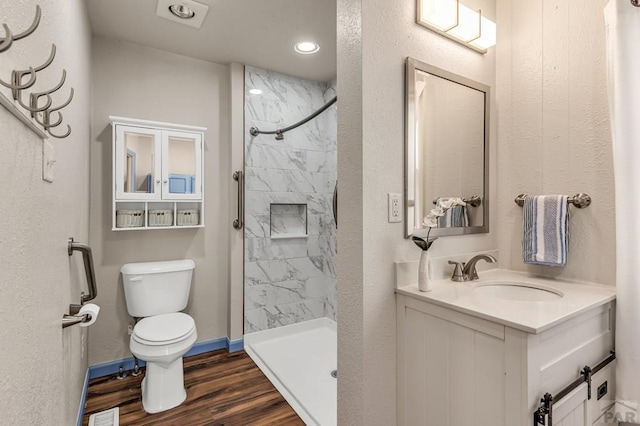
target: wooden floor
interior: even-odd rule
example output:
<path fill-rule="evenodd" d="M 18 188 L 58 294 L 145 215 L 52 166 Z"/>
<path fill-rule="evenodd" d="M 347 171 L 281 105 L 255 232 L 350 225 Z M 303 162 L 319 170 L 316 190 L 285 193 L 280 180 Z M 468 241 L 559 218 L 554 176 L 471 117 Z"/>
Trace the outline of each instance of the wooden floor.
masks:
<path fill-rule="evenodd" d="M 144 375 L 117 380 L 114 375 L 90 380 L 83 424 L 88 426 L 89 414 L 120 406 L 120 426 L 140 426 L 144 425 L 165 426 L 252 425 L 305 425 L 279 393 L 244 351 L 229 353 L 224 349 L 186 358 L 184 364 L 187 399 L 182 405 L 162 413 L 148 414 L 142 409 L 140 383 Z"/>

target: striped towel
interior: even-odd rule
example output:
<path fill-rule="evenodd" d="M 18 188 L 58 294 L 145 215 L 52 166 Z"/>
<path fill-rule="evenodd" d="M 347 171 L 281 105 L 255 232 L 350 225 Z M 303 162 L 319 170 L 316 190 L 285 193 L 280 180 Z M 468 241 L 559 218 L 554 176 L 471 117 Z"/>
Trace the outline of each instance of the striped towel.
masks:
<path fill-rule="evenodd" d="M 469 226 L 469 221 L 466 206 L 454 206 L 445 211 L 444 215 L 438 218 L 438 228 L 463 227 Z M 448 197 L 441 197 L 436 200 L 436 207 L 442 207 L 442 203 L 448 200 Z"/>
<path fill-rule="evenodd" d="M 568 241 L 568 228 L 569 212 L 566 195 L 547 195 L 543 196 L 527 196 L 524 201 L 523 238 L 523 263 L 552 266 L 565 266 L 567 261 Z"/>

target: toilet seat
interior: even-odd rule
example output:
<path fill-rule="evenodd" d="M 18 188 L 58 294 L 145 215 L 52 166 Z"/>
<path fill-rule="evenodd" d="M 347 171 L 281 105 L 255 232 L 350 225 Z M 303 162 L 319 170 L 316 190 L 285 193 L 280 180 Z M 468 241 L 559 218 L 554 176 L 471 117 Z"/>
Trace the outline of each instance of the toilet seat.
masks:
<path fill-rule="evenodd" d="M 187 338 L 195 332 L 195 323 L 192 317 L 180 312 L 147 317 L 143 319 L 136 324 L 133 330 L 132 339 L 141 344 L 152 346 L 158 346 L 167 345 L 178 342 Z"/>

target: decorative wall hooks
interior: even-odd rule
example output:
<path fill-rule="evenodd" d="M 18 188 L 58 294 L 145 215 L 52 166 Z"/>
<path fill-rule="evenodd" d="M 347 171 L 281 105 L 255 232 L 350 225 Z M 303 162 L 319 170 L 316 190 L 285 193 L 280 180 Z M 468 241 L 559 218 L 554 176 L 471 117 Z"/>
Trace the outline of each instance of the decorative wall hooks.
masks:
<path fill-rule="evenodd" d="M 52 43 L 50 55 L 41 65 L 23 70 L 13 70 L 9 84 L 0 77 L 0 85 L 12 90 L 11 91 L 13 102 L 0 93 L 0 103 L 43 139 L 48 135 L 57 138 L 65 138 L 71 134 L 71 127 L 67 124 L 67 131 L 60 135 L 50 130 L 61 125 L 64 119 L 61 110 L 70 104 L 74 95 L 74 89 L 70 88 L 70 93 L 66 101 L 54 107 L 52 94 L 63 87 L 67 77 L 67 71 L 63 68 L 60 80 L 53 88 L 42 91 L 28 93 L 28 103 L 24 102 L 22 92 L 33 87 L 37 82 L 38 73 L 49 67 L 54 61 L 56 54 L 56 45 Z M 3 23 L 4 37 L 0 39 L 0 53 L 5 52 L 10 49 L 14 41 L 22 39 L 32 34 L 38 27 L 41 17 L 41 7 L 36 5 L 36 14 L 30 27 L 21 33 L 14 35 L 8 25 Z M 22 110 L 29 113 L 25 115 Z"/>
<path fill-rule="evenodd" d="M 5 37 L 0 40 L 0 53 L 10 48 L 13 42 L 19 40 L 28 36 L 32 34 L 37 28 L 40 22 L 41 16 L 41 9 L 38 4 L 36 7 L 36 14 L 33 22 L 31 26 L 26 30 L 16 35 L 13 35 L 9 27 L 4 23 L 3 26 Z"/>

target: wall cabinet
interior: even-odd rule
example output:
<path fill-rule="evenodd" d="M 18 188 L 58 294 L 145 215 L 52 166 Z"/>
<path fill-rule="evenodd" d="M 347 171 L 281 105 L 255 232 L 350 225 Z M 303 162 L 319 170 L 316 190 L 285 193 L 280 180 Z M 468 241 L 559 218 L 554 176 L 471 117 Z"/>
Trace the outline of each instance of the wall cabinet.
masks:
<path fill-rule="evenodd" d="M 576 379 L 584 365 L 593 366 L 607 357 L 614 344 L 614 302 L 596 307 L 538 334 L 529 333 L 420 300 L 397 294 L 397 353 L 398 361 L 397 424 L 402 425 L 447 426 L 531 426 L 533 413 L 545 392 L 555 394 Z M 608 380 L 608 394 L 597 400 L 585 401 L 586 387 L 581 387 L 553 407 L 558 425 L 589 426 L 600 421 L 615 399 L 611 368 L 594 377 L 594 395 L 600 383 Z"/>
<path fill-rule="evenodd" d="M 131 230 L 204 227 L 204 208 L 203 149 L 205 128 L 117 117 L 110 117 L 113 133 L 113 230 Z"/>

